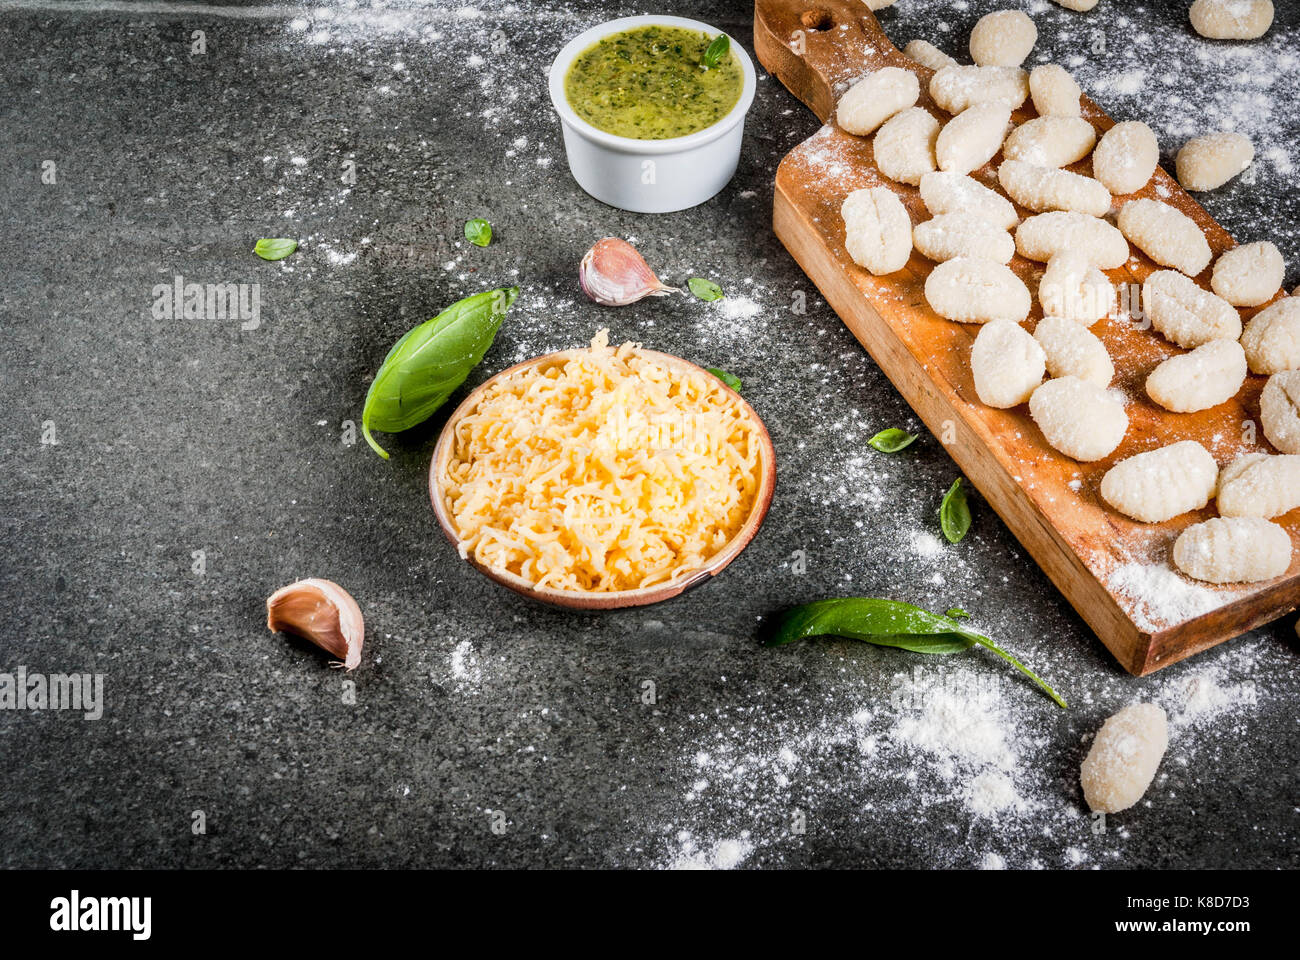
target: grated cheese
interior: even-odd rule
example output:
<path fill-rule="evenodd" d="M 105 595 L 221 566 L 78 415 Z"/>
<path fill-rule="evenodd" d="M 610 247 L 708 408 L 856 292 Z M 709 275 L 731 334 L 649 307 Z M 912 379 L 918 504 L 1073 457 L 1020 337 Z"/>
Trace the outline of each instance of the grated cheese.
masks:
<path fill-rule="evenodd" d="M 455 424 L 454 447 L 442 477 L 443 496 L 460 542 L 460 552 L 495 570 L 511 572 L 539 588 L 600 592 L 636 589 L 671 581 L 701 567 L 739 531 L 752 509 L 762 478 L 760 427 L 744 407 L 713 375 L 670 366 L 631 343 L 609 348 L 606 330 L 600 330 L 587 350 L 568 352 L 553 365 L 527 368 L 492 385 L 475 409 Z"/>

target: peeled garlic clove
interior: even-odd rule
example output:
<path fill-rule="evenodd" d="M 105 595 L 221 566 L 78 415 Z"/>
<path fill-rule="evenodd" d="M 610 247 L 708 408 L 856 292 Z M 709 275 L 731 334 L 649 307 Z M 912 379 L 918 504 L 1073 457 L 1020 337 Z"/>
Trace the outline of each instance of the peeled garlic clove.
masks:
<path fill-rule="evenodd" d="M 364 633 L 364 621 L 360 610 L 354 599 L 336 583 L 323 579 L 310 578 L 299 581 L 278 590 L 267 599 L 268 618 L 267 625 L 272 632 L 288 632 L 307 639 L 340 659 L 349 672 L 360 664 Z"/>
<path fill-rule="evenodd" d="M 598 241 L 584 256 L 581 262 L 579 276 L 580 286 L 589 298 L 601 305 L 616 306 L 628 305 L 649 296 L 661 296 L 670 293 L 681 293 L 680 289 L 662 284 L 637 250 L 624 240 L 612 237 L 607 237 Z"/>

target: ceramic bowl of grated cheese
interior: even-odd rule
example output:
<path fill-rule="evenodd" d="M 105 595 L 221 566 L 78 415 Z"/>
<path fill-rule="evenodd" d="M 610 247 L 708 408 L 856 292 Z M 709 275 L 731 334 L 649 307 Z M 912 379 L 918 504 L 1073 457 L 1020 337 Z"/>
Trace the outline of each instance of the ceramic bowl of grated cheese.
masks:
<path fill-rule="evenodd" d="M 583 609 L 606 609 L 657 603 L 711 578 L 728 565 L 754 537 L 768 510 L 775 486 L 775 453 L 768 431 L 750 405 L 711 373 L 685 360 L 628 343 L 611 348 L 602 329 L 588 348 L 551 353 L 509 368 L 475 389 L 451 415 L 435 448 L 430 471 L 431 498 L 440 526 L 464 558 L 493 580 L 520 593 L 554 605 Z"/>

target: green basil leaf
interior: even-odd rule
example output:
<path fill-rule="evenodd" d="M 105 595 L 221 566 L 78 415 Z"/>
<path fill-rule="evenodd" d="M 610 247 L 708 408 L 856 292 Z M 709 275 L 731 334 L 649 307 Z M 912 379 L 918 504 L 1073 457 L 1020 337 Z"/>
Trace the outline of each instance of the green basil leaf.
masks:
<path fill-rule="evenodd" d="M 388 459 L 388 455 L 371 436 L 372 429 L 393 433 L 402 431 L 421 423 L 437 410 L 464 381 L 491 345 L 508 309 L 518 295 L 518 287 L 484 291 L 457 302 L 433 318 L 408 331 L 388 352 L 368 391 L 362 417 L 363 434 L 368 443 L 381 457 Z"/>
<path fill-rule="evenodd" d="M 480 247 L 487 247 L 491 241 L 493 233 L 491 224 L 485 219 L 477 218 L 466 221 L 464 228 L 464 235 L 470 243 Z"/>
<path fill-rule="evenodd" d="M 264 239 L 257 240 L 253 251 L 263 259 L 269 261 L 277 261 L 285 258 L 295 252 L 298 247 L 298 240 L 286 238 Z"/>
<path fill-rule="evenodd" d="M 865 641 L 874 645 L 899 648 L 918 653 L 939 655 L 960 652 L 978 644 L 1010 663 L 1032 680 L 1062 708 L 1067 704 L 1050 686 L 1011 655 L 984 636 L 962 626 L 954 616 L 965 616 L 965 612 L 955 608 L 942 617 L 908 603 L 882 598 L 850 597 L 817 601 L 785 611 L 775 619 L 770 633 L 763 642 L 765 646 L 780 646 L 806 637 L 830 635 Z"/>
<path fill-rule="evenodd" d="M 730 42 L 729 37 L 725 34 L 718 34 L 707 47 L 701 59 L 701 65 L 707 69 L 716 68 L 729 52 Z"/>
<path fill-rule="evenodd" d="M 945 537 L 951 543 L 955 544 L 961 541 L 967 533 L 971 524 L 971 516 L 964 491 L 961 485 L 962 481 L 959 477 L 949 489 L 943 499 L 940 509 L 940 526 Z"/>
<path fill-rule="evenodd" d="M 734 375 L 722 369 L 709 366 L 706 370 L 726 384 L 729 388 L 738 393 L 741 391 L 742 381 Z"/>
<path fill-rule="evenodd" d="M 970 619 L 970 614 L 963 609 L 958 607 L 954 607 L 945 612 L 945 616 L 955 620 L 960 619 Z"/>
<path fill-rule="evenodd" d="M 724 292 L 718 284 L 704 278 L 695 277 L 688 279 L 688 287 L 693 295 L 700 300 L 707 302 L 713 302 L 724 298 Z"/>
<path fill-rule="evenodd" d="M 898 452 L 909 446 L 916 440 L 918 435 L 909 433 L 898 428 L 890 428 L 879 432 L 869 439 L 868 444 L 879 452 L 890 453 Z"/>

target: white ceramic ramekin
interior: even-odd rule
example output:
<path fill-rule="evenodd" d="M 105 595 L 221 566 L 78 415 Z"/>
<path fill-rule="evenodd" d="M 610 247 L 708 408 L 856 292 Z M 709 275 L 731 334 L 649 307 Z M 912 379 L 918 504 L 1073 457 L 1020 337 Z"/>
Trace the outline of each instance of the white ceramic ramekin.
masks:
<path fill-rule="evenodd" d="M 564 97 L 564 80 L 572 61 L 604 36 L 647 25 L 675 26 L 716 34 L 721 32 L 702 22 L 673 16 L 636 16 L 605 22 L 575 37 L 558 54 L 549 71 L 549 91 L 554 108 L 560 117 L 568 162 L 573 177 L 584 190 L 602 202 L 633 212 L 659 213 L 677 211 L 700 204 L 718 193 L 731 179 L 738 164 L 745 116 L 755 96 L 756 79 L 754 67 L 746 51 L 733 39 L 730 49 L 744 71 L 741 97 L 729 113 L 709 127 L 686 136 L 660 140 L 641 140 L 619 136 L 600 130 L 578 116 Z"/>

